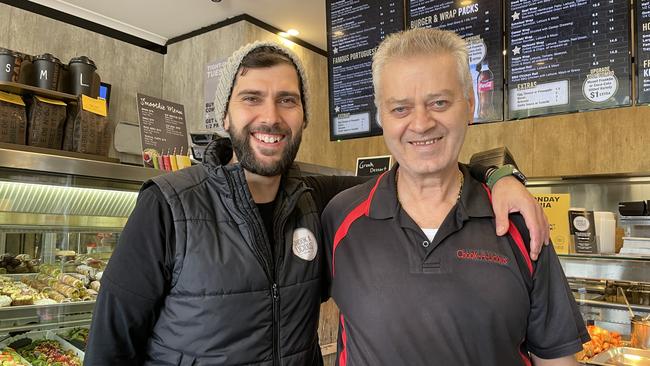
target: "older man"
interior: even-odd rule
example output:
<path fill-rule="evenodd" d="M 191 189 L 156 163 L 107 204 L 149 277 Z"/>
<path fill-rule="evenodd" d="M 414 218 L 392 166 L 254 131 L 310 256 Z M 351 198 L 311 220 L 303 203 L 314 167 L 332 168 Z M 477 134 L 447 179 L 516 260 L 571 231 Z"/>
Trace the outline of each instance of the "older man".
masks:
<path fill-rule="evenodd" d="M 519 216 L 512 218 L 515 223 L 506 237 L 495 236 L 495 221 L 488 188 L 470 176 L 466 167 L 457 161 L 475 107 L 465 42 L 451 31 L 416 29 L 389 36 L 381 45 L 373 58 L 373 77 L 376 101 L 382 121 L 385 143 L 399 164 L 383 176 L 339 194 L 329 203 L 322 217 L 327 257 L 332 280 L 331 295 L 341 310 L 337 365 L 491 365 L 498 366 L 531 365 L 561 365 L 576 364 L 573 356 L 589 338 L 552 246 L 543 248 L 537 263 L 532 263 L 527 251 L 529 236 Z"/>

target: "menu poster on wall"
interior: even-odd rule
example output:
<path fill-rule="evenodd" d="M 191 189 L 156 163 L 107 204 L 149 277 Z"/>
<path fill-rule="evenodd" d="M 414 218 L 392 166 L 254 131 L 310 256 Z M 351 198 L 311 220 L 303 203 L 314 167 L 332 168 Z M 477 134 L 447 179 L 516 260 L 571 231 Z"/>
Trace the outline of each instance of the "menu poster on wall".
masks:
<path fill-rule="evenodd" d="M 224 133 L 223 125 L 223 121 L 215 119 L 214 110 L 214 100 L 222 67 L 226 64 L 224 60 L 219 60 L 206 64 L 204 74 L 204 93 L 205 107 L 204 114 L 205 128 L 210 131 L 214 131 L 220 134 Z"/>
<path fill-rule="evenodd" d="M 508 39 L 507 51 L 508 59 L 508 117 L 514 119 L 546 114 L 606 108 L 631 104 L 630 18 L 629 0 L 586 0 L 564 1 L 534 0 L 512 0 L 507 2 L 506 19 Z"/>
<path fill-rule="evenodd" d="M 404 29 L 404 2 L 395 0 L 326 0 L 328 50 L 330 135 L 330 140 L 336 140 L 380 135 L 383 131 L 377 120 L 377 111 L 375 105 L 371 71 L 372 57 L 378 45 L 387 35 Z"/>
<path fill-rule="evenodd" d="M 176 156 L 187 156 L 188 148 L 185 114 L 183 105 L 138 93 L 137 98 L 138 117 L 140 122 L 141 138 L 144 166 L 158 169 L 171 171 L 176 161 Z M 173 157 L 173 161 L 169 160 Z"/>
<path fill-rule="evenodd" d="M 636 3 L 636 42 L 637 88 L 637 103 L 650 103 L 650 0 L 638 0 Z"/>
<path fill-rule="evenodd" d="M 503 95 L 504 91 L 503 74 L 503 57 L 502 6 L 500 1 L 486 0 L 460 1 L 456 0 L 409 0 L 407 4 L 407 27 L 412 28 L 422 27 L 427 28 L 439 28 L 454 31 L 466 40 L 468 46 L 470 70 L 472 76 L 475 99 L 474 123 L 479 123 L 503 120 Z"/>

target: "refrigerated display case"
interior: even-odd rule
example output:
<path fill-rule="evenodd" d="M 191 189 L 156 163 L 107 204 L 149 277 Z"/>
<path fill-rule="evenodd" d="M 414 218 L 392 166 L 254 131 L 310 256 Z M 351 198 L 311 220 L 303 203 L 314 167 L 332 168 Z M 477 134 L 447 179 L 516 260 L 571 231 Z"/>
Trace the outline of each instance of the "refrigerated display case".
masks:
<path fill-rule="evenodd" d="M 0 351 L 9 344 L 30 339 L 36 341 L 31 348 L 40 347 L 54 353 L 61 352 L 61 357 L 75 357 L 64 353 L 72 349 L 81 349 L 91 320 L 97 292 L 101 284 L 101 275 L 130 213 L 135 205 L 139 187 L 146 180 L 161 173 L 156 170 L 101 161 L 15 150 L 2 145 L 0 149 Z"/>

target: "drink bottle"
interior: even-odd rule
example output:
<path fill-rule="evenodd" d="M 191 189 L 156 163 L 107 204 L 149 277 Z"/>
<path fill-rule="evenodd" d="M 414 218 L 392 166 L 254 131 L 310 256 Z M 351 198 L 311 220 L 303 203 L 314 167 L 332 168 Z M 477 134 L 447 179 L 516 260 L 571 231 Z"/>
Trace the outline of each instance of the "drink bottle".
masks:
<path fill-rule="evenodd" d="M 481 70 L 477 78 L 478 100 L 478 118 L 481 120 L 487 120 L 495 117 L 495 111 L 493 103 L 494 89 L 494 75 L 490 69 L 487 61 L 483 61 L 481 65 Z"/>

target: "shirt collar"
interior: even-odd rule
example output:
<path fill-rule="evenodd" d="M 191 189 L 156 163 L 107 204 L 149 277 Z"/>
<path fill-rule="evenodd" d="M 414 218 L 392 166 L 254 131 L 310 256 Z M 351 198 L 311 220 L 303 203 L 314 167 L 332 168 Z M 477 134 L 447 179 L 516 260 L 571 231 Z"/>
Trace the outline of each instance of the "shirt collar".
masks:
<path fill-rule="evenodd" d="M 471 175 L 467 166 L 459 163 L 459 167 L 464 176 L 464 182 L 460 200 L 453 210 L 456 217 L 464 221 L 472 217 L 494 217 L 491 202 L 482 183 L 474 179 Z M 375 219 L 385 219 L 397 217 L 401 208 L 397 198 L 396 189 L 396 174 L 399 164 L 395 164 L 389 172 L 381 176 L 369 208 L 368 217 Z"/>

